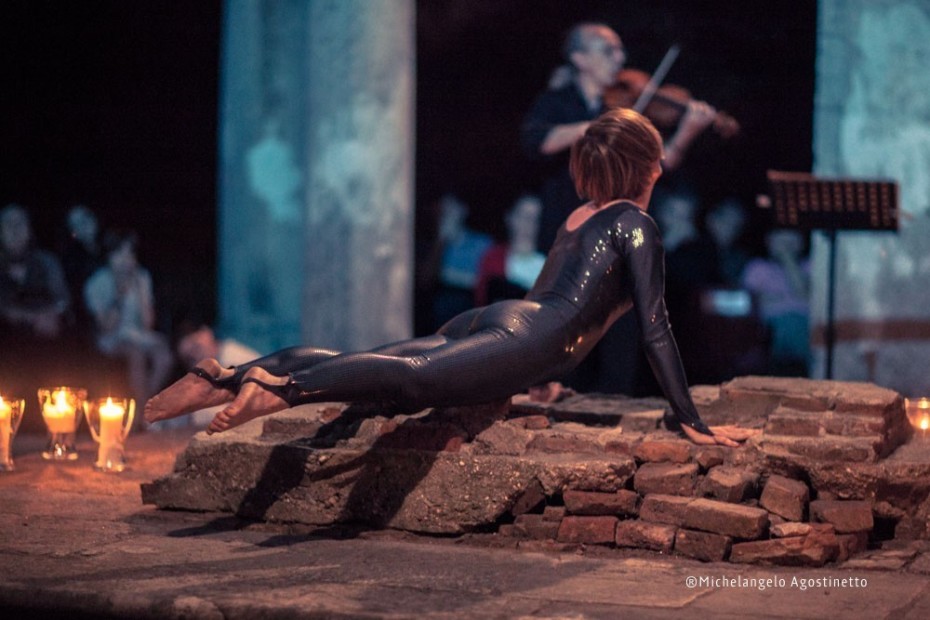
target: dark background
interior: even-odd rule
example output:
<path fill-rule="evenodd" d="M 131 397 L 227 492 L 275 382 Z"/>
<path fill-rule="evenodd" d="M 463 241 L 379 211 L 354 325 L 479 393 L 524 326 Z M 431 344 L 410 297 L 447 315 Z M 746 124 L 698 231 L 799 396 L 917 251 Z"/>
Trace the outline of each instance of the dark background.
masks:
<path fill-rule="evenodd" d="M 0 6 L 0 203 L 18 202 L 30 208 L 40 244 L 53 248 L 59 242 L 64 214 L 71 204 L 86 203 L 100 215 L 103 224 L 133 227 L 142 234 L 141 259 L 153 273 L 166 322 L 177 309 L 196 304 L 210 312 L 215 308 L 217 124 L 222 6 L 220 0 L 53 1 L 5 0 Z M 652 71 L 672 43 L 680 44 L 682 52 L 667 79 L 737 118 L 743 134 L 729 142 L 707 134 L 696 144 L 687 165 L 707 202 L 731 192 L 749 201 L 764 188 L 765 169 L 810 170 L 816 18 L 816 1 L 694 1 L 422 0 L 417 1 L 417 180 L 418 236 L 431 234 L 430 206 L 442 191 L 458 191 L 473 207 L 476 226 L 498 234 L 500 214 L 519 191 L 533 188 L 537 176 L 519 150 L 518 128 L 523 114 L 558 63 L 561 38 L 570 24 L 583 20 L 605 21 L 619 32 L 629 52 L 628 66 Z"/>

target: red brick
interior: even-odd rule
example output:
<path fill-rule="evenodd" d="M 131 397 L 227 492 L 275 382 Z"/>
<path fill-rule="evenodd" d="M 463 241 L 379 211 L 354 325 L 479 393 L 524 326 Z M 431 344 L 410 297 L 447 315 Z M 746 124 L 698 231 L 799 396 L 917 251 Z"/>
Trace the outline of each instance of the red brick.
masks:
<path fill-rule="evenodd" d="M 815 500 L 810 503 L 811 520 L 819 522 L 832 524 L 837 533 L 849 533 L 863 531 L 872 531 L 874 523 L 871 505 L 868 501 L 820 500 Z"/>
<path fill-rule="evenodd" d="M 559 531 L 559 523 L 545 520 L 542 514 L 524 514 L 517 517 L 513 525 L 514 535 L 526 538 L 539 540 L 548 539 L 555 539 Z"/>
<path fill-rule="evenodd" d="M 639 513 L 640 519 L 653 522 L 670 524 L 679 526 L 683 523 L 686 507 L 692 502 L 694 498 L 659 494 L 651 494 L 646 496 L 641 504 Z"/>
<path fill-rule="evenodd" d="M 799 411 L 785 407 L 779 407 L 769 415 L 764 429 L 767 434 L 815 437 L 821 435 L 822 421 L 827 412 L 815 412 Z"/>
<path fill-rule="evenodd" d="M 531 512 L 545 501 L 547 497 L 541 483 L 537 480 L 532 480 L 514 502 L 510 512 L 513 516 L 518 516 L 522 514 Z"/>
<path fill-rule="evenodd" d="M 828 434 L 847 436 L 879 436 L 884 434 L 886 425 L 883 418 L 865 415 L 843 414 L 834 414 L 824 420 L 824 428 Z"/>
<path fill-rule="evenodd" d="M 543 516 L 544 520 L 558 522 L 562 520 L 566 513 L 566 510 L 564 506 L 546 506 L 544 509 Z"/>
<path fill-rule="evenodd" d="M 609 516 L 567 516 L 561 521 L 556 539 L 560 542 L 593 544 L 612 544 L 615 539 L 615 530 L 619 519 Z"/>
<path fill-rule="evenodd" d="M 682 464 L 666 463 L 644 463 L 637 470 L 634 476 L 634 487 L 636 491 L 643 495 L 655 493 L 661 494 L 689 496 L 693 494 L 698 467 L 695 463 Z"/>
<path fill-rule="evenodd" d="M 695 460 L 701 469 L 706 471 L 725 462 L 725 455 L 724 448 L 716 446 L 700 446 L 695 448 Z"/>
<path fill-rule="evenodd" d="M 792 521 L 800 521 L 804 518 L 809 498 L 809 487 L 803 482 L 776 475 L 771 475 L 765 485 L 760 498 L 760 505 L 768 511 Z"/>
<path fill-rule="evenodd" d="M 665 553 L 670 553 L 674 545 L 676 526 L 648 522 L 637 520 L 622 520 L 617 524 L 615 541 L 618 546 L 648 549 Z"/>
<path fill-rule="evenodd" d="M 527 415 L 525 416 L 520 416 L 512 419 L 513 422 L 528 430 L 540 430 L 550 428 L 550 422 L 547 416 L 543 415 Z"/>
<path fill-rule="evenodd" d="M 868 545 L 868 532 L 857 532 L 846 534 L 836 534 L 839 549 L 838 554 L 837 561 L 845 561 L 854 555 L 867 549 Z"/>
<path fill-rule="evenodd" d="M 717 534 L 686 529 L 679 529 L 676 535 L 675 544 L 675 551 L 680 554 L 704 561 L 721 561 L 725 560 L 730 551 L 731 541 L 729 537 Z"/>
<path fill-rule="evenodd" d="M 800 536 L 806 536 L 811 532 L 812 528 L 810 524 L 797 522 L 787 522 L 770 526 L 770 535 L 774 538 L 780 538 Z"/>
<path fill-rule="evenodd" d="M 768 455 L 777 455 L 784 452 L 817 460 L 859 463 L 876 461 L 884 448 L 882 438 L 878 436 L 872 437 L 842 437 L 834 435 L 830 435 L 819 437 L 800 437 L 770 434 L 763 437 L 762 444 L 764 452 Z"/>
<path fill-rule="evenodd" d="M 828 536 L 815 536 L 810 535 L 803 537 L 792 537 L 732 544 L 729 561 L 736 563 L 755 563 L 797 566 L 822 566 L 836 557 L 838 550 L 838 546 L 834 536 L 832 544 Z"/>
<path fill-rule="evenodd" d="M 569 514 L 578 515 L 636 515 L 640 495 L 631 491 L 623 489 L 613 493 L 608 493 L 570 490 L 566 490 L 563 494 L 566 509 Z"/>
<path fill-rule="evenodd" d="M 682 440 L 651 440 L 647 439 L 635 446 L 633 450 L 633 455 L 636 460 L 642 462 L 649 462 L 653 463 L 658 462 L 687 463 L 690 459 L 690 443 Z"/>
<path fill-rule="evenodd" d="M 711 532 L 742 539 L 756 539 L 760 537 L 766 532 L 768 525 L 768 513 L 762 509 L 705 499 L 696 499 L 685 508 L 683 525 L 688 528 Z"/>
<path fill-rule="evenodd" d="M 727 502 L 738 503 L 748 498 L 754 494 L 758 480 L 758 474 L 743 468 L 728 466 L 720 466 L 710 469 L 706 476 L 699 485 L 699 495 Z"/>

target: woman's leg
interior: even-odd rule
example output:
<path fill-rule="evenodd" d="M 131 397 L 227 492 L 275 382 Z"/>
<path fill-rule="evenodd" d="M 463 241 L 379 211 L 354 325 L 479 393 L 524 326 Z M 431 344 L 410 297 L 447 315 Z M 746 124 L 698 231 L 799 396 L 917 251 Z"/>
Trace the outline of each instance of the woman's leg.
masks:
<path fill-rule="evenodd" d="M 290 380 L 269 375 L 256 367 L 244 378 L 238 397 L 213 420 L 208 431 L 219 432 L 253 419 L 298 404 L 317 402 L 389 402 L 407 411 L 414 411 L 430 406 L 465 405 L 487 402 L 507 397 L 541 380 L 552 363 L 525 338 L 518 338 L 511 330 L 487 329 L 462 339 L 453 340 L 409 354 L 393 355 L 369 352 L 340 355 L 309 368 L 292 372 Z"/>
<path fill-rule="evenodd" d="M 204 360 L 193 369 L 191 374 L 186 375 L 147 402 L 145 408 L 145 419 L 150 422 L 173 418 L 197 410 L 231 401 L 239 390 L 240 383 L 250 370 L 255 369 L 267 371 L 269 375 L 286 378 L 295 370 L 305 370 L 339 355 L 337 351 L 313 347 L 291 347 L 231 369 L 223 369 L 216 360 Z M 436 335 L 393 343 L 372 350 L 394 355 L 411 355 L 436 347 L 448 341 L 444 336 Z"/>

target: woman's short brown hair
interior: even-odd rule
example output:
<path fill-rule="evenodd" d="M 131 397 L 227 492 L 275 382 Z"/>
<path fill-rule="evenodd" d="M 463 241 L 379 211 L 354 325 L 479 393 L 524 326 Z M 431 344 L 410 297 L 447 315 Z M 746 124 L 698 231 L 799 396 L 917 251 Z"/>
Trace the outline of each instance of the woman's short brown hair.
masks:
<path fill-rule="evenodd" d="M 662 139 L 652 123 L 642 115 L 630 109 L 617 108 L 604 113 L 590 125 L 583 136 L 571 148 L 570 171 L 577 194 L 598 204 L 618 199 L 635 199 L 642 195 L 662 155 Z"/>

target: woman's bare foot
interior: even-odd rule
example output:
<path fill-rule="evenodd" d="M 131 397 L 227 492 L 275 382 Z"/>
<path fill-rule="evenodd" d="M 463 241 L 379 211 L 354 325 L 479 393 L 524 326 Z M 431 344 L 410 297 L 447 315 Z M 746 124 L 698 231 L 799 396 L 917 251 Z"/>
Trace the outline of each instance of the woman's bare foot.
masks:
<path fill-rule="evenodd" d="M 173 418 L 201 409 L 226 403 L 235 398 L 235 393 L 230 389 L 216 387 L 210 381 L 193 373 L 189 373 L 147 401 L 144 408 L 144 419 L 150 423 Z M 213 358 L 200 361 L 196 366 L 214 378 L 221 379 L 232 375 L 235 371 L 223 367 Z"/>
<path fill-rule="evenodd" d="M 290 406 L 284 399 L 249 379 L 254 379 L 269 385 L 282 386 L 289 382 L 289 377 L 278 377 L 269 373 L 258 367 L 253 367 L 246 373 L 240 386 L 239 392 L 232 403 L 215 416 L 207 429 L 207 433 L 211 434 L 224 431 L 259 417 L 286 409 Z"/>

